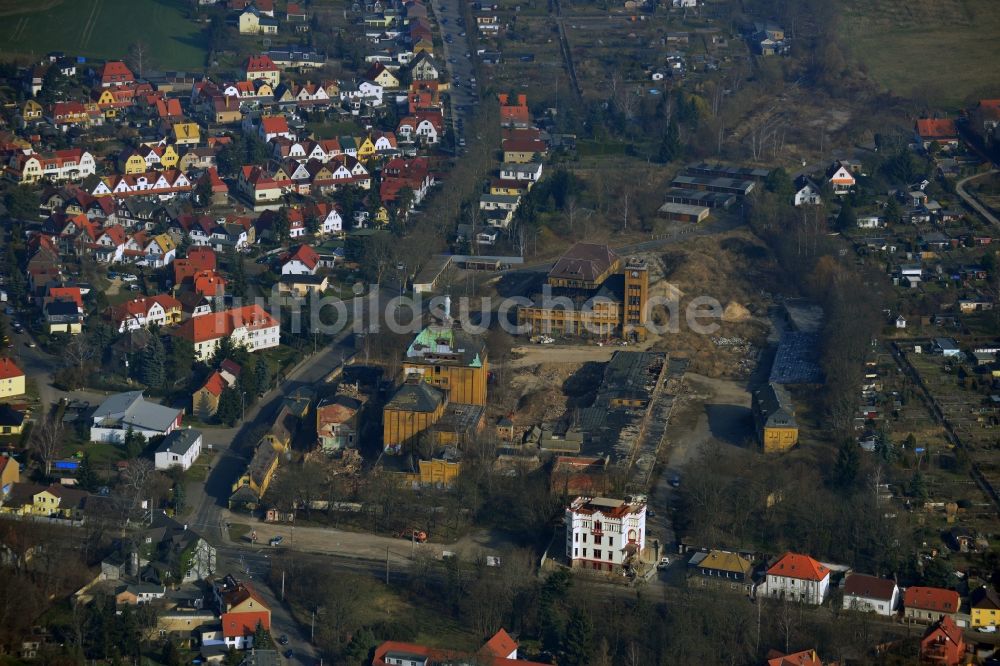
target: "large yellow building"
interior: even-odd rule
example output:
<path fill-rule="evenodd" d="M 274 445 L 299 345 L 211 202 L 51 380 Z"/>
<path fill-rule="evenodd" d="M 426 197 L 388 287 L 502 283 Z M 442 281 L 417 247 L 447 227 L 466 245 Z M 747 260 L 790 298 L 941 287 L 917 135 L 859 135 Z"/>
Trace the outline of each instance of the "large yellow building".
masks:
<path fill-rule="evenodd" d="M 799 431 L 794 415 L 794 409 L 787 391 L 780 385 L 771 383 L 756 391 L 752 399 L 752 407 L 758 438 L 764 453 L 779 453 L 788 451 L 797 444 Z"/>
<path fill-rule="evenodd" d="M 645 339 L 648 319 L 648 294 L 649 290 L 648 269 L 644 261 L 638 258 L 630 258 L 623 263 L 620 257 L 606 245 L 587 243 L 577 243 L 560 258 L 549 272 L 545 292 L 530 305 L 521 307 L 517 311 L 518 324 L 526 327 L 529 334 L 560 334 L 604 338 L 617 337 L 635 341 Z"/>
<path fill-rule="evenodd" d="M 406 445 L 411 444 L 422 433 L 428 430 L 442 418 L 446 403 L 446 396 L 442 391 L 415 377 L 410 376 L 383 409 L 383 444 L 385 452 L 394 454 L 401 453 Z"/>
<path fill-rule="evenodd" d="M 23 395 L 26 391 L 25 384 L 25 374 L 10 358 L 0 357 L 0 399 Z"/>
<path fill-rule="evenodd" d="M 403 363 L 403 370 L 406 376 L 417 374 L 427 383 L 447 391 L 447 402 L 480 405 L 486 405 L 488 374 L 489 370 L 487 350 L 484 341 L 450 325 L 431 325 L 422 330 L 408 348 Z"/>

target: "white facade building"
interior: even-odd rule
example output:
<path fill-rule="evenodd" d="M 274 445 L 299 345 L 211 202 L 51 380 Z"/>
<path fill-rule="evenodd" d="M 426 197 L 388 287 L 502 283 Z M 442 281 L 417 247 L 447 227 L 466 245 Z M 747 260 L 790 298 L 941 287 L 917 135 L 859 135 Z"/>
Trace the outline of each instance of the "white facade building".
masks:
<path fill-rule="evenodd" d="M 762 595 L 773 598 L 786 598 L 790 600 L 820 606 L 826 598 L 829 588 L 831 571 L 828 567 L 806 555 L 788 552 L 768 569 L 765 582 L 762 589 Z"/>
<path fill-rule="evenodd" d="M 566 555 L 574 567 L 579 567 L 610 571 L 617 567 L 628 566 L 639 558 L 645 545 L 646 533 L 645 525 L 646 513 L 646 500 L 625 500 L 605 498 L 577 497 L 565 511 L 566 535 Z"/>
<path fill-rule="evenodd" d="M 864 612 L 873 612 L 879 615 L 889 617 L 893 616 L 900 600 L 900 590 L 895 581 L 862 574 L 851 573 L 846 579 L 843 601 L 843 609 Z"/>
<path fill-rule="evenodd" d="M 199 430 L 188 429 L 174 430 L 164 439 L 156 450 L 154 455 L 155 469 L 160 470 L 166 470 L 172 467 L 178 466 L 185 471 L 189 469 L 201 453 L 202 443 L 202 434 Z"/>

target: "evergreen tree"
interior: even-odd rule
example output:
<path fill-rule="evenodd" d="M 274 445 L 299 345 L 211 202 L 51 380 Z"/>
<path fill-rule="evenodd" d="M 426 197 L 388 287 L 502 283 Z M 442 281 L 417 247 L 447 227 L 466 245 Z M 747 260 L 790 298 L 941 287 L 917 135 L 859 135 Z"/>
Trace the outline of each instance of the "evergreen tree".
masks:
<path fill-rule="evenodd" d="M 273 647 L 270 635 L 264 628 L 261 622 L 259 620 L 254 632 L 252 645 L 255 650 L 273 649 Z"/>
<path fill-rule="evenodd" d="M 888 224 L 892 224 L 900 222 L 901 218 L 901 209 L 898 201 L 895 196 L 890 196 L 885 211 L 885 218 Z"/>
<path fill-rule="evenodd" d="M 93 492 L 97 490 L 98 481 L 91 464 L 89 452 L 85 452 L 80 464 L 77 476 L 77 483 L 79 487 L 88 492 Z"/>
<path fill-rule="evenodd" d="M 217 346 L 211 360 L 210 365 L 217 368 L 224 360 L 233 358 L 235 348 L 231 336 L 226 336 L 222 337 Z"/>
<path fill-rule="evenodd" d="M 173 492 L 173 503 L 175 515 L 182 513 L 186 504 L 186 492 L 183 482 L 178 482 L 174 485 Z"/>
<path fill-rule="evenodd" d="M 248 291 L 248 285 L 243 260 L 239 253 L 231 246 L 226 253 L 226 263 L 229 273 L 229 287 L 231 295 L 241 298 L 246 298 Z"/>
<path fill-rule="evenodd" d="M 918 468 L 913 475 L 908 485 L 907 492 L 908 495 L 918 500 L 923 501 L 927 499 L 927 492 L 926 483 L 923 475 Z"/>
<path fill-rule="evenodd" d="M 587 666 L 590 662 L 591 655 L 593 651 L 593 628 L 588 616 L 580 608 L 573 608 L 566 630 L 563 646 L 564 659 L 559 662 L 568 666 Z"/>
<path fill-rule="evenodd" d="M 237 391 L 231 388 L 225 388 L 221 394 L 217 411 L 216 416 L 219 422 L 229 425 L 233 425 L 239 420 L 241 413 L 241 399 Z"/>
<path fill-rule="evenodd" d="M 355 632 L 345 650 L 344 656 L 354 663 L 369 663 L 372 652 L 378 643 L 372 631 L 368 627 L 364 627 Z"/>
<path fill-rule="evenodd" d="M 170 343 L 171 347 L 170 351 L 168 368 L 170 381 L 174 383 L 183 378 L 189 378 L 195 361 L 194 347 L 192 342 L 180 336 L 171 336 Z"/>
<path fill-rule="evenodd" d="M 238 378 L 236 386 L 237 391 L 241 394 L 245 394 L 245 400 L 247 405 L 253 404 L 257 400 L 258 390 L 256 379 L 256 373 L 251 371 L 249 367 L 242 369 Z"/>
<path fill-rule="evenodd" d="M 681 156 L 681 149 L 679 129 L 676 118 L 672 117 L 658 147 L 657 156 L 657 162 L 665 164 L 673 161 Z"/>
<path fill-rule="evenodd" d="M 165 645 L 160 658 L 161 663 L 167 666 L 181 666 L 182 662 L 181 656 L 174 641 L 170 639 L 168 639 Z"/>
<path fill-rule="evenodd" d="M 794 186 L 792 180 L 783 168 L 779 167 L 769 173 L 764 182 L 765 188 L 768 191 L 776 194 L 784 200 L 791 198 L 794 193 Z"/>
<path fill-rule="evenodd" d="M 147 346 L 142 355 L 141 370 L 142 381 L 149 387 L 160 388 L 164 386 L 165 380 L 165 368 L 166 356 L 163 344 L 157 332 L 154 331 Z"/>
<path fill-rule="evenodd" d="M 146 445 L 146 437 L 141 433 L 135 432 L 130 426 L 124 438 L 123 445 L 125 450 L 126 458 L 131 459 L 137 458 L 142 452 Z"/>
<path fill-rule="evenodd" d="M 267 362 L 262 356 L 257 356 L 253 370 L 255 377 L 255 382 L 258 393 L 263 394 L 268 391 L 272 379 L 270 367 Z M 249 367 L 245 371 L 249 371 Z"/>
<path fill-rule="evenodd" d="M 833 469 L 833 481 L 836 486 L 843 489 L 847 489 L 853 486 L 856 480 L 860 465 L 860 460 L 856 444 L 850 439 L 845 439 L 840 448 Z"/>
<path fill-rule="evenodd" d="M 837 228 L 842 231 L 848 230 L 857 225 L 856 216 L 854 210 L 849 201 L 845 199 L 842 203 L 837 219 Z"/>

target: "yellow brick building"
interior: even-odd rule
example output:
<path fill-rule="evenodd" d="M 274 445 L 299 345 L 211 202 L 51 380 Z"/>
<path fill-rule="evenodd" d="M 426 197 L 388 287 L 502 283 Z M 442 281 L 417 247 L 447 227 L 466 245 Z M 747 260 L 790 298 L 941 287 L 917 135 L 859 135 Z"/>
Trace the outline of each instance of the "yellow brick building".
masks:
<path fill-rule="evenodd" d="M 447 392 L 447 402 L 480 405 L 486 405 L 489 368 L 487 349 L 483 340 L 450 325 L 431 325 L 422 330 L 408 348 L 403 363 L 404 375 L 419 375 L 423 381 Z"/>
<path fill-rule="evenodd" d="M 649 289 L 648 269 L 644 261 L 638 258 L 630 258 L 625 262 L 605 244 L 577 243 L 558 260 L 549 273 L 547 280 L 547 292 L 536 298 L 531 305 L 520 307 L 517 312 L 518 324 L 526 327 L 528 335 L 559 334 L 605 338 L 617 337 L 635 341 L 644 339 L 647 333 Z"/>
<path fill-rule="evenodd" d="M 758 439 L 764 453 L 780 453 L 788 451 L 797 444 L 799 431 L 794 415 L 794 409 L 787 391 L 780 385 L 771 383 L 755 392 L 752 399 L 752 409 L 755 421 Z"/>
<path fill-rule="evenodd" d="M 410 377 L 383 408 L 383 445 L 386 453 L 395 454 L 402 453 L 405 446 L 413 443 L 420 434 L 428 430 L 439 421 L 444 412 L 446 397 L 442 391 L 415 377 Z"/>

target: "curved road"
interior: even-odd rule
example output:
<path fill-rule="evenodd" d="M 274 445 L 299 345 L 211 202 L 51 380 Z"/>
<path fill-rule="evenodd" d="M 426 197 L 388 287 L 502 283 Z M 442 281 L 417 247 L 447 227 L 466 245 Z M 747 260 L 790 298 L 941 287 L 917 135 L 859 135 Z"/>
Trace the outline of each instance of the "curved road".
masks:
<path fill-rule="evenodd" d="M 990 223 L 999 228 L 1000 228 L 1000 220 L 995 216 L 973 196 L 968 193 L 965 189 L 965 184 L 969 181 L 1000 173 L 996 168 L 981 174 L 976 174 L 965 178 L 956 183 L 956 191 L 965 203 L 977 212 Z"/>

